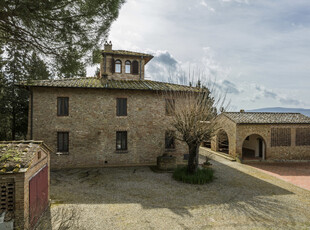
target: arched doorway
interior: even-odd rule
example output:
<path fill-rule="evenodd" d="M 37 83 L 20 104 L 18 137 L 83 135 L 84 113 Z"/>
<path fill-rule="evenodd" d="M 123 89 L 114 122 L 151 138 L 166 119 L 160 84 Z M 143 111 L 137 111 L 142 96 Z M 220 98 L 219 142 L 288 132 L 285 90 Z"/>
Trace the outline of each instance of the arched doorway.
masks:
<path fill-rule="evenodd" d="M 242 149 L 242 159 L 245 160 L 256 160 L 254 159 L 260 160 L 264 160 L 266 157 L 266 143 L 262 137 L 260 135 L 256 134 L 252 134 L 252 135 L 247 136 L 243 142 Z"/>
<path fill-rule="evenodd" d="M 229 154 L 229 141 L 227 133 L 223 130 L 220 130 L 217 135 L 218 145 L 218 151 L 224 153 Z"/>

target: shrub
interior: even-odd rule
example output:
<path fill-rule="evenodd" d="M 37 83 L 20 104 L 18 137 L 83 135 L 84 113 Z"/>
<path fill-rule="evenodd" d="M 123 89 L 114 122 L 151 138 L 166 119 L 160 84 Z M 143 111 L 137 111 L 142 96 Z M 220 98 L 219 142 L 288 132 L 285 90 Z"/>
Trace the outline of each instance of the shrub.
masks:
<path fill-rule="evenodd" d="M 173 174 L 173 178 L 178 181 L 181 181 L 185 183 L 196 184 L 204 184 L 212 181 L 213 179 L 213 170 L 210 168 L 204 168 L 202 169 L 198 168 L 196 173 L 192 174 L 189 174 L 187 168 L 188 167 L 180 167 L 176 169 Z"/>

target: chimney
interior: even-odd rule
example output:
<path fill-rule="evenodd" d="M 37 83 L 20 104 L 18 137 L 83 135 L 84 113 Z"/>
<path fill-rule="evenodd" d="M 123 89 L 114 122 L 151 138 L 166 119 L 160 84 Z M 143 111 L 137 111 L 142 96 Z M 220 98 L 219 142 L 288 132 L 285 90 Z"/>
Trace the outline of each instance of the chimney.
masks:
<path fill-rule="evenodd" d="M 246 110 L 242 109 L 241 108 L 240 113 L 244 113 L 245 111 Z"/>
<path fill-rule="evenodd" d="M 104 45 L 104 51 L 109 51 L 107 52 L 112 51 L 112 44 L 111 40 L 108 44 L 107 40 Z"/>

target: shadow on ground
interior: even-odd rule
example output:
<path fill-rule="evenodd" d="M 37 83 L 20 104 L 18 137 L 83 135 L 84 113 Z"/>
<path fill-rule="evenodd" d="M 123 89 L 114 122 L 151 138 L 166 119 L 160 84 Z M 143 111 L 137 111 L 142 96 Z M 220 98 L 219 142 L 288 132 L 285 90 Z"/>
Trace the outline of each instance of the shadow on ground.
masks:
<path fill-rule="evenodd" d="M 279 202 L 275 197 L 293 194 L 292 192 L 265 181 L 249 175 L 227 165 L 217 161 L 213 161 L 213 166 L 215 170 L 215 178 L 214 182 L 204 185 L 190 185 L 174 181 L 169 173 L 161 174 L 156 174 L 146 167 L 116 168 L 76 169 L 53 171 L 51 174 L 51 198 L 56 202 L 68 204 L 94 204 L 103 203 L 107 204 L 132 203 L 137 203 L 147 209 L 158 208 L 169 209 L 177 215 L 186 216 L 192 216 L 190 211 L 191 207 L 214 205 L 221 205 L 235 212 L 241 213 L 253 219 L 272 219 L 275 215 L 281 213 L 289 218 L 295 207 L 290 207 L 284 202 Z"/>

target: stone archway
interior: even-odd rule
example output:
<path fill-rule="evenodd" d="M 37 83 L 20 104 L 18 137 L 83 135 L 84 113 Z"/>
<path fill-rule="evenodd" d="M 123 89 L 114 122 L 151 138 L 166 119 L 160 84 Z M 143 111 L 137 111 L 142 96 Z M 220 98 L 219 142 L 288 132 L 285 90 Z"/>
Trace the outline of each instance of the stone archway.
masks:
<path fill-rule="evenodd" d="M 217 137 L 217 150 L 220 152 L 227 154 L 229 154 L 229 140 L 227 132 L 224 130 L 222 129 L 218 132 Z"/>
<path fill-rule="evenodd" d="M 266 142 L 262 136 L 258 134 L 251 134 L 245 138 L 242 144 L 242 159 L 245 160 L 265 160 L 266 158 Z"/>

